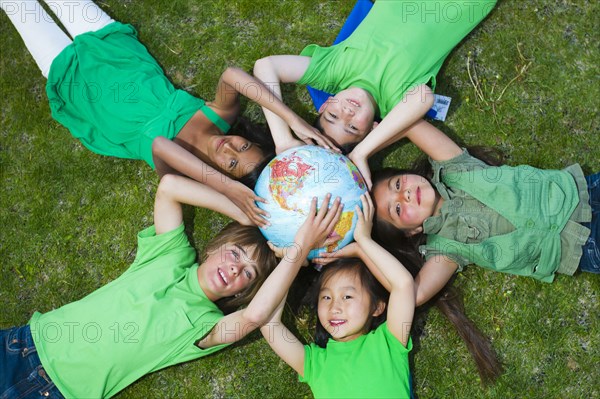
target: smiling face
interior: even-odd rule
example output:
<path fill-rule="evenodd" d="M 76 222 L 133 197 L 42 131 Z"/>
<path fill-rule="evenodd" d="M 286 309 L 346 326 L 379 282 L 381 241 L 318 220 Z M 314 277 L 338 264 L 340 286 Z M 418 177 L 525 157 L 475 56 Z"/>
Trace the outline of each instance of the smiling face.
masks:
<path fill-rule="evenodd" d="M 258 145 L 240 136 L 235 136 L 215 135 L 210 138 L 207 149 L 207 155 L 212 165 L 218 167 L 227 174 L 237 179 L 243 177 L 255 168 L 264 158 L 264 152 Z"/>
<path fill-rule="evenodd" d="M 384 305 L 378 307 L 373 313 L 372 311 L 371 297 L 361 282 L 358 273 L 351 271 L 341 271 L 336 273 L 323 282 L 319 294 L 317 311 L 319 320 L 321 324 L 334 340 L 343 342 L 350 341 L 366 333 L 371 316 L 375 317 L 380 315 L 384 309 Z"/>
<path fill-rule="evenodd" d="M 252 247 L 238 245 L 236 244 L 224 244 L 217 250 L 208 254 L 207 258 L 199 267 L 197 272 L 198 276 L 199 284 L 209 300 L 214 302 L 222 298 L 233 296 L 243 291 L 256 280 L 259 272 L 258 267 L 254 258 L 254 251 Z"/>
<path fill-rule="evenodd" d="M 375 104 L 373 98 L 366 90 L 354 87 L 342 91 L 331 97 L 322 105 L 319 111 L 320 115 L 320 124 L 325 134 L 339 145 L 355 143 L 360 141 L 373 129 L 375 113 Z"/>
<path fill-rule="evenodd" d="M 425 178 L 421 176 L 413 174 L 406 174 L 404 175 L 396 175 L 383 180 L 376 185 L 373 190 L 373 195 L 376 205 L 377 218 L 384 220 L 397 228 L 405 231 L 410 235 L 422 232 L 422 225 L 427 218 L 434 215 L 442 201 L 429 181 Z"/>

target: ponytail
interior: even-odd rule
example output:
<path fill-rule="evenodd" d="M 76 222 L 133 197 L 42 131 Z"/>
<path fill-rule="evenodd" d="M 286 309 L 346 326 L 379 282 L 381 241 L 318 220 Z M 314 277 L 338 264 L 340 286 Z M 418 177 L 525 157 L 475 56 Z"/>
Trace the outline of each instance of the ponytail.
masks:
<path fill-rule="evenodd" d="M 480 331 L 473 322 L 464 312 L 464 307 L 462 296 L 457 288 L 450 285 L 443 290 L 441 295 L 437 299 L 434 304 L 442 314 L 453 326 L 466 345 L 475 362 L 482 382 L 485 383 L 491 383 L 502 374 L 502 367 L 496 355 L 490 342 Z"/>

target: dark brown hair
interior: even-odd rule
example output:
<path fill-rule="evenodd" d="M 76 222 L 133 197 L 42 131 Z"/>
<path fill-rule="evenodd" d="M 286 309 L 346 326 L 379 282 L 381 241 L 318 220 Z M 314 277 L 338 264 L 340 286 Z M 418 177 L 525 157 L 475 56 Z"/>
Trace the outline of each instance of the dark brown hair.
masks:
<path fill-rule="evenodd" d="M 358 145 L 361 140 L 352 143 L 348 143 L 340 145 L 336 143 L 341 151 L 343 155 L 347 155 Z M 322 114 L 318 114 L 313 123 L 313 127 L 314 127 L 319 130 L 322 134 L 326 135 L 323 126 L 321 122 L 321 116 L 324 114 L 320 113 Z"/>
<path fill-rule="evenodd" d="M 268 276 L 277 264 L 277 260 L 274 254 L 268 246 L 266 240 L 258 228 L 251 226 L 244 226 L 236 222 L 233 222 L 228 225 L 215 237 L 208 243 L 206 248 L 202 257 L 202 261 L 206 260 L 208 254 L 218 252 L 222 246 L 229 244 L 235 244 L 253 249 L 253 260 L 257 265 L 257 275 L 253 281 L 241 292 L 231 297 L 222 298 L 216 301 L 217 306 L 226 314 L 236 310 L 241 306 L 248 304 L 254 296 Z"/>
<path fill-rule="evenodd" d="M 463 299 L 459 290 L 450 284 L 444 289 L 439 297 L 435 300 L 434 304 L 442 314 L 453 326 L 467 347 L 477 366 L 480 377 L 483 383 L 488 383 L 492 382 L 502 374 L 502 366 L 495 353 L 490 341 L 481 332 L 470 318 L 465 314 Z"/>

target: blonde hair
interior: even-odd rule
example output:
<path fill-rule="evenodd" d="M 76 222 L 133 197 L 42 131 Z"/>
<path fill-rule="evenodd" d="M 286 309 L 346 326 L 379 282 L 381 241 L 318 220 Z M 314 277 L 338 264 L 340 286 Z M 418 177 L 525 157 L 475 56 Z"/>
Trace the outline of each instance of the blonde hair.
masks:
<path fill-rule="evenodd" d="M 228 225 L 209 242 L 206 247 L 201 261 L 205 261 L 209 253 L 213 253 L 219 250 L 222 246 L 230 244 L 236 244 L 245 247 L 251 248 L 253 259 L 257 266 L 257 274 L 255 279 L 242 291 L 234 296 L 222 298 L 215 302 L 224 313 L 230 313 L 242 306 L 248 304 L 257 292 L 262 284 L 277 264 L 277 260 L 275 255 L 267 245 L 267 241 L 257 228 L 252 226 L 244 226 L 236 222 L 233 222 Z"/>

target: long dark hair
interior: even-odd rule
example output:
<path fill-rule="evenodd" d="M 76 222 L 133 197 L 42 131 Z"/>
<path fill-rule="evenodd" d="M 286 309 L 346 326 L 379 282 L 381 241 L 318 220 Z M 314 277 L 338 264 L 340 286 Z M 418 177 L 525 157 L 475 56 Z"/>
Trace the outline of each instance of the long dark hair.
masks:
<path fill-rule="evenodd" d="M 442 291 L 438 298 L 433 303 L 442 314 L 453 326 L 467 347 L 476 364 L 482 382 L 487 383 L 493 382 L 502 372 L 502 366 L 488 338 L 484 336 L 471 319 L 466 315 L 462 295 L 460 291 L 450 283 Z"/>
<path fill-rule="evenodd" d="M 275 146 L 270 133 L 264 124 L 257 123 L 244 116 L 240 116 L 232 127 L 230 133 L 243 137 L 252 142 L 257 146 L 261 148 L 263 152 L 263 159 L 244 175 L 237 180 L 251 189 L 253 189 L 260 174 L 264 168 L 275 156 Z"/>
<path fill-rule="evenodd" d="M 465 313 L 462 295 L 458 289 L 452 286 L 452 279 L 446 286 L 431 302 L 454 327 L 459 335 L 465 343 L 475 362 L 482 382 L 487 383 L 493 382 L 502 372 L 502 367 L 488 338 L 483 335 L 473 322 Z M 375 218 L 373 232 L 374 239 L 400 260 L 415 278 L 423 264 L 423 259 L 418 250 L 419 246 L 425 243 L 426 236 L 421 233 L 410 235 L 385 221 Z M 404 174 L 415 174 L 431 180 L 433 173 L 430 162 L 424 157 L 417 160 L 410 169 L 403 169 L 387 168 L 373 173 L 373 189 L 379 184 L 393 176 Z M 503 155 L 496 149 L 485 147 L 468 147 L 468 153 L 492 166 L 500 166 L 503 162 Z"/>
<path fill-rule="evenodd" d="M 375 312 L 380 302 L 388 303 L 389 294 L 385 289 L 377 280 L 368 269 L 366 265 L 358 258 L 343 258 L 335 261 L 325 267 L 318 277 L 316 281 L 312 286 L 310 291 L 311 305 L 316 312 L 318 305 L 319 294 L 323 285 L 327 283 L 336 273 L 351 273 L 356 275 L 370 296 L 370 314 Z M 318 319 L 316 321 L 315 342 L 320 347 L 325 348 L 331 335 L 325 329 Z M 366 325 L 366 331 L 371 331 L 375 329 L 385 321 L 388 313 L 385 310 L 380 316 L 370 316 Z"/>

